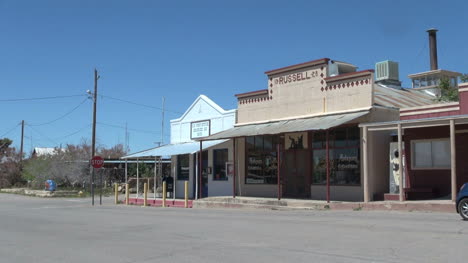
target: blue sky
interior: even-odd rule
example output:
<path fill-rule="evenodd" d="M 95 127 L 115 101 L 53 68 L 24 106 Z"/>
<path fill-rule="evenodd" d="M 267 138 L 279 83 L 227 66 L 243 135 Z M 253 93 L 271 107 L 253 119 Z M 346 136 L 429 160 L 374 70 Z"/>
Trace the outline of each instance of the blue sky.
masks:
<path fill-rule="evenodd" d="M 237 107 L 234 94 L 266 88 L 267 80 L 264 71 L 325 57 L 355 64 L 361 69 L 373 69 L 375 63 L 387 59 L 399 62 L 400 78 L 405 86 L 410 85 L 406 75 L 429 70 L 428 40 L 426 30 L 433 27 L 438 28 L 438 46 L 439 68 L 468 73 L 467 21 L 465 17 L 468 1 L 193 1 L 121 1 L 111 0 L 89 1 L 47 1 L 0 0 L 0 104 L 1 116 L 0 135 L 14 140 L 15 146 L 19 145 L 21 131 L 18 123 L 25 119 L 25 150 L 29 151 L 32 147 L 47 147 L 79 143 L 83 138 L 91 141 L 92 103 L 85 95 L 87 90 L 93 90 L 93 69 L 97 68 L 101 77 L 99 81 L 98 116 L 97 137 L 98 144 L 109 146 L 125 142 L 125 124 L 130 134 L 129 147 L 132 152 L 152 147 L 161 140 L 161 99 L 165 96 L 165 143 L 169 142 L 169 119 L 178 118 L 191 104 L 200 93 L 206 95 L 227 110 Z M 9 101 L 15 99 L 80 95 L 46 100 Z"/>

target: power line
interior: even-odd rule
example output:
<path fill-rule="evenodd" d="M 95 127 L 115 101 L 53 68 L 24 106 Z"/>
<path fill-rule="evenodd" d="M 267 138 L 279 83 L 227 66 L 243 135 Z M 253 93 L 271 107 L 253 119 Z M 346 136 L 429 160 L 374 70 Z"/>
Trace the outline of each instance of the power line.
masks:
<path fill-rule="evenodd" d="M 27 124 L 27 126 L 28 126 L 34 131 L 41 136 L 51 142 L 52 142 L 56 145 L 60 144 L 58 143 L 54 140 L 43 134 L 37 130 L 32 126 Z"/>
<path fill-rule="evenodd" d="M 16 128 L 22 124 L 20 123 L 18 124 L 12 128 L 2 135 L 1 134 L 0 138 L 2 138 L 7 135 L 11 132 Z"/>
<path fill-rule="evenodd" d="M 170 112 L 174 114 L 182 114 L 181 112 L 173 111 L 161 108 L 162 107 L 157 107 L 149 105 L 139 103 L 126 100 L 121 99 L 108 96 L 100 94 L 102 95 L 99 96 L 110 99 L 127 103 L 144 107 L 160 110 L 167 111 L 165 112 Z"/>
<path fill-rule="evenodd" d="M 67 138 L 72 136 L 90 127 L 93 124 L 89 124 L 71 133 L 64 136 L 54 138 L 54 140 L 59 140 Z"/>
<path fill-rule="evenodd" d="M 100 122 L 97 122 L 98 124 L 111 127 L 117 128 L 130 130 L 138 132 L 153 134 L 158 134 L 161 132 L 155 131 L 143 130 L 127 128 L 126 127 L 117 125 L 104 123 Z"/>
<path fill-rule="evenodd" d="M 82 95 L 70 95 L 58 96 L 44 97 L 28 98 L 24 98 L 6 99 L 0 99 L 0 102 L 8 102 L 25 101 L 43 100 L 55 99 L 68 98 L 74 97 L 78 97 L 87 96 L 84 94 L 80 94 Z"/>
<path fill-rule="evenodd" d="M 71 110 L 63 115 L 51 121 L 43 123 L 37 124 L 29 124 L 29 126 L 41 126 L 50 124 L 64 118 L 72 113 L 76 110 L 83 104 L 87 101 L 88 98 L 85 98 L 83 101 Z"/>

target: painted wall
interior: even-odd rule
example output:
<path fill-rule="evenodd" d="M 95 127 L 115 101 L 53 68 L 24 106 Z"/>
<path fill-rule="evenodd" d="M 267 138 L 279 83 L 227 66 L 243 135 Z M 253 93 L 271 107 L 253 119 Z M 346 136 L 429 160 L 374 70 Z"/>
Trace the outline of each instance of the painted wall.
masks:
<path fill-rule="evenodd" d="M 232 162 L 233 156 L 232 141 L 227 141 L 223 143 L 209 148 L 208 149 L 208 167 L 212 167 L 212 173 L 208 175 L 208 196 L 231 196 L 232 194 L 233 186 L 232 177 L 228 177 L 228 180 L 214 180 L 213 159 L 213 150 L 218 149 L 228 149 L 228 161 Z M 195 198 L 195 191 L 194 187 L 198 165 L 197 154 L 190 154 L 189 163 L 189 198 Z M 184 184 L 185 180 L 177 180 L 177 156 L 172 156 L 172 162 L 174 165 L 172 171 L 175 179 L 176 194 L 176 198 L 184 198 Z"/>
<path fill-rule="evenodd" d="M 243 138 L 236 139 L 237 164 L 236 169 L 237 173 L 236 188 L 237 195 L 241 196 L 262 197 L 269 197 L 273 198 L 277 197 L 277 184 L 272 185 L 268 184 L 246 184 L 245 181 L 246 168 L 245 165 L 246 162 L 245 157 L 245 139 Z"/>
<path fill-rule="evenodd" d="M 449 195 L 451 192 L 451 173 L 450 168 L 446 169 L 412 169 L 411 154 L 412 156 L 411 141 L 414 140 L 429 139 L 446 138 L 450 138 L 450 130 L 449 126 L 444 126 L 440 127 L 420 128 L 410 129 L 406 129 L 403 137 L 406 151 L 406 160 L 408 176 L 407 181 L 409 187 L 414 188 L 434 188 L 437 197 L 441 197 Z M 457 125 L 456 130 L 464 133 L 456 133 L 457 177 L 457 190 L 461 187 L 461 183 L 468 182 L 468 164 L 465 160 L 468 155 L 468 134 L 460 130 L 464 130 L 468 129 L 468 125 Z"/>
<path fill-rule="evenodd" d="M 389 192 L 389 145 L 391 141 L 391 134 L 397 131 L 374 131 L 372 132 L 368 132 L 368 138 L 369 142 L 368 145 L 369 183 L 370 199 L 374 200 L 383 198 L 383 194 Z M 368 118 L 365 122 L 374 122 L 395 121 L 399 119 L 399 109 L 374 108 Z M 363 176 L 363 168 L 361 164 L 361 173 Z M 362 156 L 363 152 L 361 150 L 361 160 Z M 360 147 L 364 147 L 362 143 Z M 362 136 L 362 129 L 361 131 L 361 138 Z"/>
<path fill-rule="evenodd" d="M 204 95 L 200 95 L 181 117 L 182 118 L 171 120 L 171 143 L 191 142 L 191 123 L 197 121 L 210 120 L 210 135 L 233 127 L 236 119 L 236 110 L 225 110 L 220 107 L 210 99 Z"/>
<path fill-rule="evenodd" d="M 268 75 L 268 90 L 261 94 L 255 93 L 251 96 L 243 97 L 238 95 L 238 124 L 276 120 L 288 118 L 301 117 L 317 114 L 321 114 L 362 108 L 371 107 L 373 103 L 373 72 L 354 73 L 346 77 L 339 77 L 327 78 L 328 64 L 322 64 L 320 65 L 310 66 L 272 75 Z"/>

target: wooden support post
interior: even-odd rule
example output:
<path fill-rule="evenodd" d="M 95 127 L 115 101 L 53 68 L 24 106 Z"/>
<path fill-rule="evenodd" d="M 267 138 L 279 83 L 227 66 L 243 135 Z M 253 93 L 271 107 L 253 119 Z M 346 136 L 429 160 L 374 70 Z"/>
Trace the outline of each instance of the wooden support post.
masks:
<path fill-rule="evenodd" d="M 368 130 L 367 126 L 363 126 L 363 140 L 362 144 L 363 150 L 363 163 L 362 161 L 363 169 L 363 177 L 364 183 L 363 181 L 364 187 L 364 202 L 366 202 L 366 203 L 370 201 L 369 184 L 369 179 L 368 164 L 369 166 L 368 157 Z"/>
<path fill-rule="evenodd" d="M 184 207 L 187 208 L 188 208 L 188 181 L 185 181 L 184 184 Z"/>
<path fill-rule="evenodd" d="M 329 150 L 329 130 L 326 130 L 326 199 L 328 204 L 330 201 L 330 170 Z"/>
<path fill-rule="evenodd" d="M 233 138 L 233 179 L 233 198 L 237 197 L 236 196 L 236 138 Z M 228 173 L 227 169 L 226 172 L 227 173 Z"/>
<path fill-rule="evenodd" d="M 163 196 L 162 207 L 166 207 L 166 194 L 167 196 L 166 185 L 167 185 L 165 181 L 163 183 Z"/>
<path fill-rule="evenodd" d="M 399 123 L 397 127 L 398 129 L 398 160 L 400 177 L 399 188 L 399 201 L 402 202 L 405 200 L 404 191 L 404 181 L 405 179 L 403 177 L 404 173 L 402 163 L 402 130 L 401 123 Z"/>
<path fill-rule="evenodd" d="M 277 144 L 277 194 L 278 200 L 281 200 L 281 194 L 282 196 L 281 189 L 281 153 L 281 144 Z"/>
<path fill-rule="evenodd" d="M 456 137 L 455 128 L 455 124 L 453 119 L 451 120 L 450 121 L 450 130 L 451 160 L 451 199 L 454 203 L 456 201 L 457 193 L 457 188 L 456 167 L 456 140 L 455 135 Z"/>
<path fill-rule="evenodd" d="M 125 204 L 128 205 L 129 205 L 129 185 L 127 182 L 125 185 L 125 191 L 126 199 Z"/>
<path fill-rule="evenodd" d="M 119 200 L 118 199 L 118 184 L 116 183 L 114 184 L 115 188 L 114 186 L 115 190 L 115 204 L 118 204 Z"/>
<path fill-rule="evenodd" d="M 144 202 L 143 206 L 146 207 L 147 205 L 147 199 L 148 187 L 148 183 L 144 183 Z"/>

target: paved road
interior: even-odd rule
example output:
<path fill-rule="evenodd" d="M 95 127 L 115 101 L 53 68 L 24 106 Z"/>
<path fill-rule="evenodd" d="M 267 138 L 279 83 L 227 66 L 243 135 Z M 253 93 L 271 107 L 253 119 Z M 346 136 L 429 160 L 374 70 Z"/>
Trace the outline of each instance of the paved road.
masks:
<path fill-rule="evenodd" d="M 329 211 L 285 211 L 155 208 L 113 206 L 111 198 L 105 198 L 103 206 L 90 207 L 90 199 L 43 199 L 0 193 L 0 262 L 23 262 L 27 263 L 46 262 L 116 262 L 237 262 L 438 262 L 468 262 L 468 222 L 462 221 L 457 214 L 401 212 Z"/>

